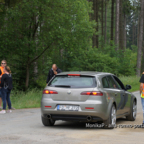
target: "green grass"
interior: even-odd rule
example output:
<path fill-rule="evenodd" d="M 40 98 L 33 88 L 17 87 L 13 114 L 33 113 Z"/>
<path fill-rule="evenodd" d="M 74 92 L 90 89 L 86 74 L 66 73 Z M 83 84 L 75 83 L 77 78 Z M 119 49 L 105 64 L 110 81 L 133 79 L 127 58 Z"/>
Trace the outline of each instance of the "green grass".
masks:
<path fill-rule="evenodd" d="M 32 90 L 31 90 L 25 93 L 26 92 L 21 92 L 17 91 L 19 92 L 12 91 L 11 96 L 12 107 L 17 108 L 15 109 L 30 108 L 36 108 L 40 107 L 40 104 L 42 96 L 42 90 L 34 89 Z"/>
<path fill-rule="evenodd" d="M 26 92 L 12 91 L 11 96 L 11 98 L 12 106 L 16 108 L 16 109 L 29 108 L 36 108 L 40 107 L 40 105 L 42 94 L 42 90 L 36 89 L 32 89 L 34 90 L 29 90 L 29 91 L 25 93 Z M 132 89 L 128 91 L 130 91 L 131 92 L 139 90 L 139 84 L 140 86 L 139 79 L 141 78 L 134 76 L 130 76 L 128 77 L 119 77 L 122 82 L 123 82 L 125 86 L 126 85 L 128 84 L 132 86 Z"/>
<path fill-rule="evenodd" d="M 123 83 L 126 87 L 127 83 L 129 85 L 131 85 L 132 89 L 128 91 L 132 92 L 137 91 L 138 91 L 140 86 L 139 80 L 140 78 L 136 76 L 128 76 L 130 77 L 122 76 L 124 77 L 119 77 L 119 78 Z"/>

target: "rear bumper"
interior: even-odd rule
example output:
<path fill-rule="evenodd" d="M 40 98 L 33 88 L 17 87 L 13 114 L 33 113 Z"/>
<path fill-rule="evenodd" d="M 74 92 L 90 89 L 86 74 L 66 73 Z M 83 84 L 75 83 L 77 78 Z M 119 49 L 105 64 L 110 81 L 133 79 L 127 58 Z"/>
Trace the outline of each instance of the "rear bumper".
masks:
<path fill-rule="evenodd" d="M 51 119 L 56 120 L 72 121 L 77 121 L 86 122 L 90 121 L 88 122 L 102 121 L 104 121 L 99 117 L 93 116 L 89 117 L 91 116 L 76 115 L 65 115 L 57 114 L 53 114 L 49 116 L 51 116 Z M 46 114 L 44 114 L 43 117 L 48 118 L 48 115 Z"/>
<path fill-rule="evenodd" d="M 92 121 L 102 121 L 108 119 L 109 113 L 110 112 L 109 108 L 108 103 L 107 103 L 100 101 L 88 100 L 84 102 L 66 101 L 54 101 L 51 99 L 42 99 L 41 104 L 41 114 L 43 117 L 47 117 L 47 115 L 51 115 L 51 118 L 55 120 L 66 120 L 83 121 L 87 121 L 87 116 L 91 116 L 92 117 Z M 58 104 L 69 105 L 78 105 L 79 107 L 79 111 L 61 111 L 57 110 L 57 105 L 60 105 Z M 87 107 L 91 107 L 94 109 L 84 109 Z M 47 108 L 44 106 L 50 106 L 52 107 Z"/>

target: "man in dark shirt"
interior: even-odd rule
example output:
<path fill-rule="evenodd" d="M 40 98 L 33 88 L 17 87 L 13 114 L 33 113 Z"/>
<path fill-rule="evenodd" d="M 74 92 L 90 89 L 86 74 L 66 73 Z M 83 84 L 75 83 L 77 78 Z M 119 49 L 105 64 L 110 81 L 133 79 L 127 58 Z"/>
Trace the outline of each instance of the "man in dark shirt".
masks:
<path fill-rule="evenodd" d="M 54 75 L 58 75 L 57 74 L 62 72 L 62 70 L 58 68 L 56 64 L 53 64 L 51 69 L 49 71 L 46 83 L 48 84 L 48 83 Z"/>

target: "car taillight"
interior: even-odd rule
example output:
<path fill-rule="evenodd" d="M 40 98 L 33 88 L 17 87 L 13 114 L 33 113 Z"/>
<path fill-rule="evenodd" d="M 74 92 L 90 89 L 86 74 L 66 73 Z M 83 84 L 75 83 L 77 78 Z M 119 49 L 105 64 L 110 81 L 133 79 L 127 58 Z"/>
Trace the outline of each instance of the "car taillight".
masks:
<path fill-rule="evenodd" d="M 99 91 L 89 91 L 85 92 L 82 92 L 81 95 L 88 95 L 99 96 L 103 96 L 103 93 Z"/>
<path fill-rule="evenodd" d="M 43 90 L 43 94 L 58 94 L 58 92 L 51 90 Z"/>

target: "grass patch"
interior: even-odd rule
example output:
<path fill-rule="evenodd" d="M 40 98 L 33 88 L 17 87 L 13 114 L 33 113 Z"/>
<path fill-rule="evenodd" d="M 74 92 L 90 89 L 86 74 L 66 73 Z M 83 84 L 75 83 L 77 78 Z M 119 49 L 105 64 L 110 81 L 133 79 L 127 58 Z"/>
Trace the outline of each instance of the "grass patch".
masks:
<path fill-rule="evenodd" d="M 34 89 L 30 90 L 26 92 L 12 91 L 11 96 L 11 98 L 12 106 L 16 108 L 16 109 L 29 108 L 36 108 L 40 107 L 41 100 L 42 94 L 42 90 L 37 89 Z M 132 86 L 132 89 L 129 91 L 131 92 L 139 90 L 139 84 L 140 86 L 139 80 L 140 78 L 136 76 L 132 76 L 126 77 L 122 76 L 124 77 L 119 77 L 122 82 L 123 82 L 125 86 L 126 85 L 128 84 Z"/>
<path fill-rule="evenodd" d="M 36 108 L 40 107 L 40 104 L 42 96 L 42 90 L 34 89 L 32 90 L 31 90 L 27 92 L 21 92 L 17 91 L 19 92 L 12 91 L 11 96 L 11 98 L 12 106 L 17 109 L 28 108 Z"/>
<path fill-rule="evenodd" d="M 123 83 L 126 87 L 127 83 L 129 85 L 131 85 L 132 89 L 128 91 L 132 92 L 137 91 L 138 91 L 140 86 L 139 79 L 140 81 L 140 78 L 136 76 L 131 76 L 127 77 L 125 76 L 121 76 L 123 77 L 119 77 L 119 78 Z"/>

